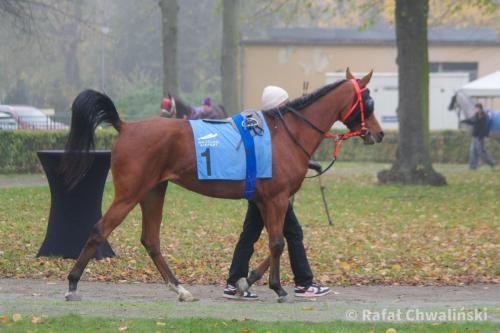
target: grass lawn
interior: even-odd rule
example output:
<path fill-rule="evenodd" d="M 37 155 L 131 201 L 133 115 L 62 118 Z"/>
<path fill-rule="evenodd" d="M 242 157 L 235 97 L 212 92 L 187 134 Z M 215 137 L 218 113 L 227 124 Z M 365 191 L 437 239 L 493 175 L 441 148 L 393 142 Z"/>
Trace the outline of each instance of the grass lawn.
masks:
<path fill-rule="evenodd" d="M 407 323 L 403 324 L 393 323 L 355 323 L 340 321 L 322 323 L 298 322 L 270 322 L 244 321 L 213 319 L 159 319 L 155 320 L 139 319 L 131 319 L 87 318 L 74 315 L 59 317 L 17 317 L 15 322 L 12 318 L 4 317 L 3 324 L 0 316 L 0 332 L 7 332 L 116 332 L 239 332 L 243 333 L 260 332 L 270 332 L 274 333 L 283 332 L 289 333 L 296 332 L 335 332 L 339 333 L 346 332 L 353 333 L 360 332 L 365 333 L 370 332 L 374 333 L 433 332 L 475 333 L 498 332 L 500 325 L 486 322 L 480 323 Z"/>
<path fill-rule="evenodd" d="M 455 284 L 478 282 L 498 282 L 499 273 L 500 233 L 500 172 L 485 168 L 470 173 L 465 165 L 437 165 L 436 168 L 446 176 L 449 185 L 444 187 L 381 185 L 377 184 L 376 173 L 388 165 L 364 163 L 338 163 L 324 179 L 331 212 L 335 225 L 328 227 L 317 179 L 306 180 L 295 198 L 295 210 L 303 226 L 308 255 L 317 280 L 330 284 Z M 223 283 L 227 273 L 232 253 L 240 231 L 247 202 L 215 199 L 196 195 L 170 183 L 167 193 L 161 235 L 163 253 L 182 282 L 208 284 Z M 50 203 L 48 186 L 0 188 L 0 277 L 65 278 L 74 261 L 55 258 L 35 258 L 45 234 Z M 139 241 L 141 220 L 138 206 L 110 237 L 110 242 L 118 257 L 90 263 L 82 279 L 116 281 L 159 281 L 160 277 Z M 267 242 L 264 236 L 256 245 L 254 264 L 267 254 Z M 288 282 L 292 280 L 287 255 L 283 255 L 282 279 Z M 113 187 L 108 183 L 105 190 L 104 207 L 109 205 L 112 197 Z"/>

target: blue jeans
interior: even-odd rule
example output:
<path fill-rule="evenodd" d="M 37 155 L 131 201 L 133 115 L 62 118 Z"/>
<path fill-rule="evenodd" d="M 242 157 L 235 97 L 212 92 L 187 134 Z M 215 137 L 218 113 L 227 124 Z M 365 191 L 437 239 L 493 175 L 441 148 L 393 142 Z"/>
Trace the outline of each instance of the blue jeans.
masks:
<path fill-rule="evenodd" d="M 254 244 L 259 238 L 264 227 L 262 217 L 257 207 L 254 203 L 250 202 L 249 203 L 242 231 L 234 252 L 228 278 L 226 283 L 234 285 L 238 279 L 248 276 L 250 259 L 254 251 Z M 291 268 L 294 275 L 294 281 L 297 286 L 311 286 L 313 279 L 313 275 L 306 254 L 303 242 L 303 231 L 295 215 L 291 204 L 289 204 L 285 218 L 283 233 L 286 240 L 290 259 Z"/>
<path fill-rule="evenodd" d="M 472 137 L 470 146 L 469 151 L 469 168 L 472 170 L 477 169 L 479 165 L 479 160 L 480 158 L 492 167 L 495 166 L 495 162 L 486 150 L 484 144 L 484 138 L 476 137 Z"/>

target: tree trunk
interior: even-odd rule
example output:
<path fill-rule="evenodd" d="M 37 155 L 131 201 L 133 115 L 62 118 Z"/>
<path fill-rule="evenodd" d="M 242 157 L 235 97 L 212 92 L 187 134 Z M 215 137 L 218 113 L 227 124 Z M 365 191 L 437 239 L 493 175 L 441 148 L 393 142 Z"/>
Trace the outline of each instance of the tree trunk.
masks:
<path fill-rule="evenodd" d="M 73 89 L 71 96 L 75 95 L 77 91 L 81 89 L 82 83 L 79 64 L 78 53 L 79 47 L 82 40 L 79 22 L 65 21 L 62 28 L 68 41 L 62 44 L 62 51 L 64 55 L 64 66 L 65 80 Z M 74 3 L 74 16 L 78 18 L 83 18 L 82 3 L 78 1 Z"/>
<path fill-rule="evenodd" d="M 378 178 L 382 183 L 391 182 L 410 184 L 446 185 L 445 178 L 433 170 L 430 153 L 429 116 L 429 81 L 428 58 L 427 30 L 428 6 L 428 0 L 396 0 L 396 9 L 395 13 L 396 29 L 399 90 L 398 116 L 399 120 L 399 138 L 396 159 L 390 170 L 385 170 L 379 173 Z"/>
<path fill-rule="evenodd" d="M 163 64 L 163 71 L 164 75 L 163 82 L 163 91 L 165 97 L 170 93 L 178 96 L 177 48 L 178 32 L 178 15 L 179 9 L 178 0 L 159 0 L 159 4 L 162 12 L 162 20 Z"/>
<path fill-rule="evenodd" d="M 238 97 L 238 77 L 237 62 L 239 38 L 238 13 L 239 0 L 223 0 L 223 29 L 222 44 L 221 67 L 222 91 L 222 102 L 228 114 L 233 114 L 238 112 L 240 107 Z"/>

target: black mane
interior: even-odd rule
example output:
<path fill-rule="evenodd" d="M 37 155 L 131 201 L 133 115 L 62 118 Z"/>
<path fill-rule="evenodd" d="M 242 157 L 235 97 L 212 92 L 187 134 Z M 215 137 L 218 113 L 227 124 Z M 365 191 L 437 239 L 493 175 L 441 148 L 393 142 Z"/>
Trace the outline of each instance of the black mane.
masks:
<path fill-rule="evenodd" d="M 268 112 L 273 113 L 278 110 L 282 112 L 282 113 L 286 112 L 287 108 L 291 108 L 296 110 L 300 110 L 310 105 L 320 98 L 346 81 L 347 80 L 341 80 L 324 86 L 309 94 L 304 95 L 295 99 L 281 107 L 265 111 L 266 114 Z"/>
<path fill-rule="evenodd" d="M 177 111 L 176 117 L 178 118 L 182 118 L 185 114 L 187 117 L 190 113 L 191 107 L 180 98 L 181 97 L 176 96 L 172 96 L 175 100 Z"/>

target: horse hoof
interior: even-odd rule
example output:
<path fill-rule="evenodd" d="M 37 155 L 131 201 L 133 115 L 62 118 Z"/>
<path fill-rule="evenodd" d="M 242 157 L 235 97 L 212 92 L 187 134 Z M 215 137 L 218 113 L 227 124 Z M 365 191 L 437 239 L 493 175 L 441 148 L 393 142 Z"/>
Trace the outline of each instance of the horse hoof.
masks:
<path fill-rule="evenodd" d="M 290 301 L 288 297 L 288 295 L 283 295 L 285 296 L 279 296 L 277 300 L 279 304 L 280 303 L 288 303 Z"/>
<path fill-rule="evenodd" d="M 178 296 L 178 300 L 181 302 L 193 302 L 199 300 L 195 298 L 192 294 L 188 292 L 187 294 L 179 294 Z"/>
<path fill-rule="evenodd" d="M 246 278 L 242 277 L 236 283 L 236 287 L 240 295 L 243 295 L 245 291 L 247 291 L 249 288 L 248 282 Z"/>
<path fill-rule="evenodd" d="M 82 296 L 75 291 L 73 292 L 67 292 L 65 295 L 65 300 L 68 301 L 81 301 L 82 297 Z"/>

